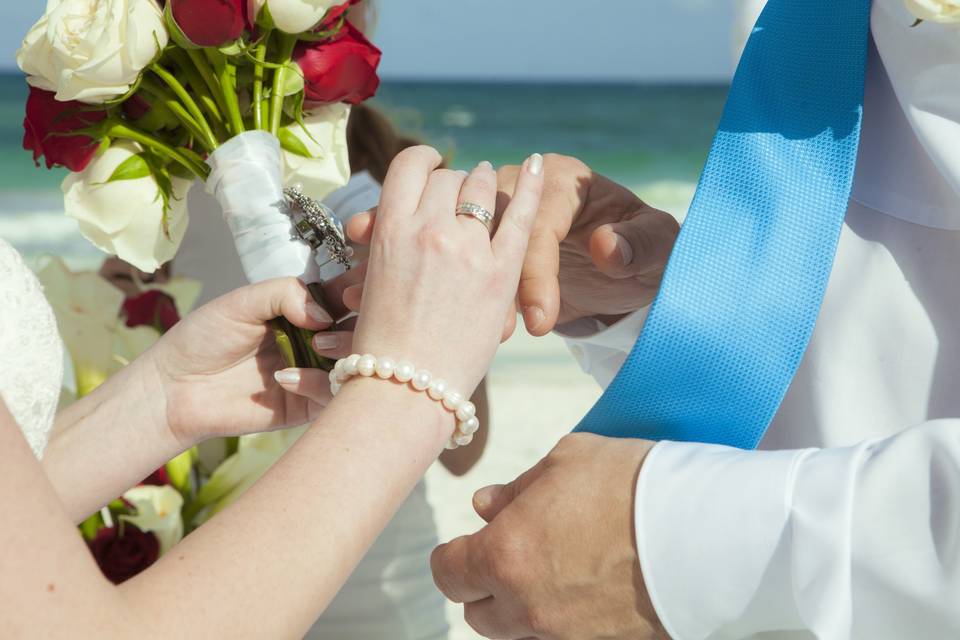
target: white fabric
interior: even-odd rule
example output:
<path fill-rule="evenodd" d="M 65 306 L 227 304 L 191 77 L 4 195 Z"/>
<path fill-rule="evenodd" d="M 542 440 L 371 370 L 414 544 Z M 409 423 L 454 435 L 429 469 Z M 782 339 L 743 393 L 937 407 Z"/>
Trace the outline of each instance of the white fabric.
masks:
<path fill-rule="evenodd" d="M 4 240 L 0 238 L 0 395 L 36 456 L 40 458 L 45 450 L 53 424 L 59 400 L 63 374 L 64 348 L 58 333 L 55 316 L 43 293 L 41 285 L 16 251 Z"/>
<path fill-rule="evenodd" d="M 281 148 L 277 137 L 263 131 L 252 131 L 236 136 L 213 152 L 207 159 L 212 171 L 206 183 L 207 190 L 220 204 L 223 216 L 230 230 L 248 282 L 255 283 L 279 277 L 298 277 L 309 283 L 319 281 L 318 268 L 309 246 L 293 237 L 291 221 L 283 192 Z"/>
<path fill-rule="evenodd" d="M 427 500 L 425 483 L 421 482 L 398 512 L 307 637 L 316 640 L 444 640 L 448 632 L 443 598 L 434 585 L 429 565 L 429 554 L 439 541 L 432 507 Z M 239 257 L 217 202 L 198 185 L 191 191 L 189 205 L 191 216 L 190 226 L 174 266 L 176 274 L 197 279 L 204 284 L 200 302 L 206 302 L 246 284 Z M 327 197 L 324 203 L 336 212 L 342 222 L 377 205 L 380 197 L 380 186 L 366 171 L 354 175 L 346 186 Z M 336 272 L 324 272 L 324 278 L 335 276 Z"/>
<path fill-rule="evenodd" d="M 862 148 L 853 195 L 820 318 L 802 365 L 758 453 L 704 445 L 667 443 L 657 444 L 641 471 L 636 494 L 636 533 L 645 579 L 656 609 L 673 637 L 688 640 L 708 638 L 940 639 L 960 637 L 960 355 L 960 35 L 955 28 L 929 24 L 911 30 L 912 18 L 899 0 L 874 0 L 872 23 L 876 47 L 871 53 Z M 645 310 L 596 336 L 570 340 L 584 368 L 606 384 L 619 368 L 636 339 Z"/>

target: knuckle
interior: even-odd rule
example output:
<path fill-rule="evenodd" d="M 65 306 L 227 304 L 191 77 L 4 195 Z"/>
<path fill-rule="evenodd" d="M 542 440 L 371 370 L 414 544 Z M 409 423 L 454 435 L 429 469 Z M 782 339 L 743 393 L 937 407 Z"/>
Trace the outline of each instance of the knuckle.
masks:
<path fill-rule="evenodd" d="M 445 257 L 454 256 L 457 252 L 457 243 L 450 233 L 445 233 L 438 225 L 425 225 L 417 234 L 417 246 L 421 251 L 439 256 Z"/>
<path fill-rule="evenodd" d="M 441 156 L 437 150 L 427 145 L 417 145 L 405 149 L 398 154 L 394 162 L 402 167 L 407 165 L 431 162 L 439 162 Z"/>
<path fill-rule="evenodd" d="M 535 636 L 539 637 L 552 635 L 555 629 L 553 622 L 553 616 L 547 608 L 535 606 L 531 606 L 526 608 L 524 612 L 524 622 L 528 630 L 532 631 Z"/>
<path fill-rule="evenodd" d="M 484 569 L 491 578 L 498 583 L 508 588 L 520 586 L 523 577 L 519 567 L 524 566 L 522 549 L 519 537 L 508 531 L 502 529 L 496 534 L 489 536 L 486 542 L 484 557 L 486 565 Z"/>

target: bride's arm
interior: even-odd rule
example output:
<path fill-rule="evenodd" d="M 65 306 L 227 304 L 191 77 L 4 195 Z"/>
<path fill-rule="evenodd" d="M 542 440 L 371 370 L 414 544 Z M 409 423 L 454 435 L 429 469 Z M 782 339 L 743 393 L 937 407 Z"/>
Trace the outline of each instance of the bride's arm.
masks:
<path fill-rule="evenodd" d="M 260 482 L 219 515 L 184 540 L 144 573 L 119 587 L 113 587 L 100 574 L 9 414 L 0 402 L 0 504 L 6 509 L 0 527 L 0 628 L 10 637 L 127 636 L 194 638 L 225 637 L 302 637 L 445 443 L 455 423 L 452 416 L 424 394 L 388 381 L 361 378 L 349 381 L 311 428 Z M 447 378 L 451 387 L 469 394 L 482 379 L 499 341 L 502 324 L 516 290 L 520 267 L 542 186 L 540 159 L 533 161 L 492 245 L 478 221 L 453 217 L 458 197 L 494 209 L 495 178 L 489 169 L 459 193 L 464 178 L 450 172 L 429 172 L 441 160 L 437 152 L 415 149 L 405 153 L 391 198 L 386 190 L 377 225 L 356 341 L 358 350 L 406 358 Z"/>

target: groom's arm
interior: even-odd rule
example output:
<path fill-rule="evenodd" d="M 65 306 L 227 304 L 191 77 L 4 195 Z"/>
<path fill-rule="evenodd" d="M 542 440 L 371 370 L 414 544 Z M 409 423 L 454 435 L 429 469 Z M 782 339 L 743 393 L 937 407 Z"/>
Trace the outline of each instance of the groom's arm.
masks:
<path fill-rule="evenodd" d="M 433 567 L 438 587 L 455 602 L 464 602 L 467 622 L 488 637 L 567 637 L 654 638 L 659 629 L 678 639 L 739 638 L 768 633 L 803 632 L 813 638 L 960 638 L 960 458 L 960 420 L 944 420 L 909 429 L 896 436 L 851 447 L 800 451 L 750 452 L 709 445 L 623 441 L 582 434 L 567 437 L 543 462 L 510 485 L 480 491 L 474 503 L 490 524 L 476 534 L 455 540 L 434 552 Z"/>

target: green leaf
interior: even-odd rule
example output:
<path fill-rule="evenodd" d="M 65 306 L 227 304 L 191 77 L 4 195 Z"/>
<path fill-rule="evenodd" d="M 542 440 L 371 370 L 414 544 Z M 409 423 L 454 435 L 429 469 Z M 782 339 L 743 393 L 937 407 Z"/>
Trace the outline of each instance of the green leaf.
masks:
<path fill-rule="evenodd" d="M 86 540 L 93 540 L 96 536 L 97 532 L 105 525 L 99 511 L 84 521 L 79 526 L 80 532 Z"/>
<path fill-rule="evenodd" d="M 294 61 L 290 61 L 285 65 L 284 82 L 283 90 L 285 96 L 294 96 L 303 92 L 305 87 L 305 81 L 303 73 L 298 64 Z"/>
<path fill-rule="evenodd" d="M 296 155 L 312 159 L 314 157 L 302 140 L 291 131 L 287 126 L 279 130 L 278 135 L 282 148 L 287 151 Z"/>
<path fill-rule="evenodd" d="M 138 154 L 132 156 L 117 166 L 108 180 L 104 184 L 120 181 L 141 179 L 151 176 L 151 169 L 143 154 Z"/>

